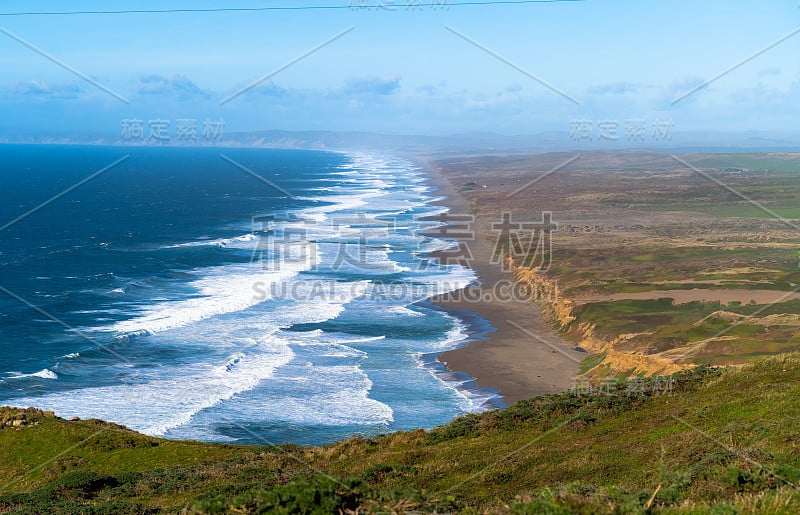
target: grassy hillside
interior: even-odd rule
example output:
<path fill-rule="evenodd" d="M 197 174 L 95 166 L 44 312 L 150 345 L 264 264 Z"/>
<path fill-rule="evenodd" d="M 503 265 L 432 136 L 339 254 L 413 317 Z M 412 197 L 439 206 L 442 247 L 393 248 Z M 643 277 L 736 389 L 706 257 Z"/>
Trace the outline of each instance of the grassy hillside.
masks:
<path fill-rule="evenodd" d="M 401 432 L 371 439 L 354 439 L 320 448 L 291 446 L 247 447 L 168 441 L 143 436 L 116 425 L 95 421 L 66 421 L 36 410 L 3 410 L 0 414 L 0 513 L 111 513 L 184 512 L 188 513 L 409 511 L 440 512 L 590 513 L 615 511 L 621 513 L 797 513 L 800 509 L 800 355 L 789 355 L 764 360 L 739 369 L 700 368 L 665 378 L 638 379 L 625 383 L 608 382 L 574 392 L 525 400 L 505 410 L 463 417 L 432 431 Z"/>

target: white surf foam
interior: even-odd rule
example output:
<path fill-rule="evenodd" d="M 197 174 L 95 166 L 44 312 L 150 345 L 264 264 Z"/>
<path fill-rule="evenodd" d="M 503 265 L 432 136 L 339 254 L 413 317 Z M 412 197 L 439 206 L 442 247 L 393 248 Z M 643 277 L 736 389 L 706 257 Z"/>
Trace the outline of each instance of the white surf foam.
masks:
<path fill-rule="evenodd" d="M 386 404 L 368 397 L 374 385 L 365 372 L 357 366 L 315 366 L 309 364 L 298 368 L 292 376 L 305 378 L 303 386 L 303 395 L 298 395 L 298 386 L 283 389 L 284 395 L 270 396 L 260 396 L 254 399 L 238 399 L 225 404 L 238 417 L 250 418 L 254 417 L 266 422 L 275 422 L 308 425 L 326 425 L 337 426 L 354 424 L 359 425 L 388 424 L 393 421 L 393 410 Z"/>
<path fill-rule="evenodd" d="M 56 373 L 49 369 L 46 368 L 37 372 L 27 374 L 19 372 L 9 372 L 8 379 L 38 378 L 52 380 L 57 380 L 58 376 Z"/>
<path fill-rule="evenodd" d="M 143 309 L 136 317 L 102 329 L 127 334 L 153 334 L 175 329 L 172 333 L 189 342 L 202 335 L 204 342 L 218 342 L 217 355 L 223 348 L 228 358 L 212 363 L 197 363 L 167 370 L 132 373 L 131 384 L 118 384 L 33 397 L 23 401 L 57 411 L 60 416 L 98 417 L 118 422 L 149 434 L 174 436 L 200 427 L 194 419 L 203 420 L 223 411 L 237 419 L 307 425 L 391 424 L 395 419 L 391 403 L 370 398 L 375 384 L 360 364 L 371 357 L 350 345 L 383 346 L 384 336 L 358 338 L 341 334 L 332 336 L 319 329 L 305 333 L 278 330 L 300 323 L 312 323 L 337 318 L 353 300 L 368 302 L 361 298 L 372 285 L 370 281 L 351 283 L 320 274 L 306 262 L 277 271 L 264 271 L 258 264 L 211 267 L 192 271 L 197 296 L 182 300 L 163 300 Z M 381 218 L 406 217 L 366 251 L 367 261 L 375 265 L 376 274 L 402 274 L 402 280 L 425 286 L 425 295 L 382 304 L 394 316 L 424 316 L 408 305 L 423 298 L 461 288 L 476 279 L 472 271 L 455 266 L 417 272 L 407 266 L 408 256 L 391 256 L 396 249 L 411 255 L 424 250 L 415 246 L 422 238 L 412 232 L 426 224 L 412 219 L 411 211 L 418 215 L 427 200 L 425 186 L 407 186 L 424 180 L 416 169 L 405 162 L 373 156 L 356 156 L 351 164 L 342 167 L 336 185 L 304 199 L 321 204 L 292 212 L 300 222 L 281 222 L 281 227 L 304 226 L 307 240 L 315 241 L 315 264 L 330 264 L 336 257 L 333 246 L 341 242 L 343 231 L 352 228 L 354 235 L 381 226 Z M 316 281 L 331 282 L 335 295 L 297 299 L 253 296 L 253 283 L 263 282 L 267 293 L 274 284 L 289 286 Z M 255 248 L 258 237 L 250 233 L 234 238 L 186 242 L 171 247 Z M 421 343 L 427 353 L 455 346 L 466 337 L 464 328 L 455 323 L 453 329 L 440 340 Z M 447 248 L 451 243 L 435 239 L 424 239 L 430 249 Z M 297 355 L 325 358 L 320 365 L 298 362 Z M 363 219 L 336 225 L 334 221 L 359 214 L 364 213 Z M 437 387 L 427 374 L 418 372 L 432 388 L 454 388 L 449 384 Z M 413 351 L 403 350 L 406 364 Z M 274 395 L 259 394 L 267 386 Z M 473 409 L 463 400 L 463 410 Z M 401 373 L 391 380 L 403 381 Z M 236 312 L 236 317 L 218 316 Z"/>
<path fill-rule="evenodd" d="M 144 334 L 153 334 L 180 327 L 218 315 L 241 311 L 269 299 L 269 295 L 259 295 L 260 291 L 269 292 L 272 284 L 288 281 L 300 271 L 308 267 L 303 263 L 281 263 L 281 270 L 271 271 L 264 270 L 259 263 L 205 268 L 196 272 L 200 277 L 189 285 L 198 291 L 198 297 L 181 300 L 161 302 L 146 308 L 142 314 L 132 319 L 118 322 L 109 327 L 101 327 L 95 329 L 106 331 L 110 330 L 123 335 Z M 253 287 L 257 285 L 261 287 L 258 292 Z"/>
<path fill-rule="evenodd" d="M 276 368 L 291 361 L 294 354 L 285 341 L 273 336 L 260 338 L 259 346 L 231 356 L 226 362 L 219 364 L 196 364 L 189 368 L 173 370 L 172 379 L 163 379 L 137 384 L 88 388 L 13 400 L 19 405 L 32 405 L 51 410 L 63 417 L 79 416 L 83 418 L 94 417 L 119 423 L 146 434 L 157 436 L 162 435 L 171 429 L 188 423 L 199 412 L 253 388 L 262 381 L 272 376 Z"/>
<path fill-rule="evenodd" d="M 224 238 L 205 240 L 201 240 L 165 246 L 162 248 L 181 248 L 202 247 L 207 246 L 223 248 L 253 249 L 258 244 L 259 236 L 249 233 L 233 238 Z"/>

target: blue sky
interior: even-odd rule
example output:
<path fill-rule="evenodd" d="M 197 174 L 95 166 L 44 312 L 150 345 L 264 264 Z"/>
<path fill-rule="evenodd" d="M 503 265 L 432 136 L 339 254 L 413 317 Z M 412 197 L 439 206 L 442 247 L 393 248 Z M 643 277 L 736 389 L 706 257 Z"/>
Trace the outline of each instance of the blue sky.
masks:
<path fill-rule="evenodd" d="M 118 134 L 122 119 L 225 119 L 226 131 L 269 129 L 302 130 L 361 130 L 391 133 L 436 134 L 488 131 L 504 134 L 532 134 L 545 131 L 569 131 L 576 121 L 617 121 L 622 134 L 627 120 L 670 120 L 675 131 L 773 131 L 800 134 L 800 33 L 742 63 L 800 26 L 800 9 L 796 0 L 753 1 L 598 1 L 480 6 L 434 6 L 430 0 L 415 1 L 419 8 L 397 6 L 405 0 L 365 0 L 373 8 L 295 11 L 52 16 L 0 16 L 0 61 L 0 137 L 87 132 Z M 350 5 L 350 0 L 214 1 L 3 1 L 0 12 L 322 5 Z M 222 106 L 219 101 L 351 27 L 346 34 Z M 32 50 L 11 36 L 22 39 L 127 100 L 126 104 Z M 711 84 L 673 105 L 675 98 L 734 67 Z"/>

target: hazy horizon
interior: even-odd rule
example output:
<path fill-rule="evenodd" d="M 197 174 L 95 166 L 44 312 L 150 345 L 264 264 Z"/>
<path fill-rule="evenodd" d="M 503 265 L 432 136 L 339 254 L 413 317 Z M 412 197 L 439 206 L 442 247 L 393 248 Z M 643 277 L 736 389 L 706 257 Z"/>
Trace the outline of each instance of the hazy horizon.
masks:
<path fill-rule="evenodd" d="M 447 0 L 373 0 L 290 3 L 273 1 L 216 3 L 206 0 L 194 2 L 162 2 L 154 9 L 180 12 L 129 12 L 155 8 L 146 2 L 125 1 L 110 5 L 98 1 L 61 2 L 5 2 L 0 15 L 0 45 L 4 67 L 0 75 L 0 140 L 29 136 L 98 135 L 122 139 L 214 139 L 215 124 L 226 134 L 266 130 L 359 132 L 441 136 L 459 134 L 533 135 L 553 132 L 576 143 L 600 148 L 669 147 L 678 135 L 730 133 L 796 141 L 800 70 L 794 58 L 800 49 L 800 9 L 792 1 L 759 6 L 756 11 L 747 2 L 619 2 L 613 4 L 583 1 L 466 4 Z M 102 14 L 86 11 L 129 11 Z"/>

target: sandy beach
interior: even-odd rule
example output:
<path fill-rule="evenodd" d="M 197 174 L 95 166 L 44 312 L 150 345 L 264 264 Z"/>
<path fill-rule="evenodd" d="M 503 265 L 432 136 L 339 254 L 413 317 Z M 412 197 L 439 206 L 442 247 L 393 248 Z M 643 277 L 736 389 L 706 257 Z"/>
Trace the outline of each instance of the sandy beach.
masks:
<path fill-rule="evenodd" d="M 513 274 L 490 262 L 494 245 L 489 229 L 492 221 L 483 220 L 478 216 L 473 228 L 475 238 L 466 242 L 472 257 L 468 263 L 478 276 L 480 283 L 479 295 L 470 294 L 468 298 L 458 294 L 431 299 L 438 305 L 448 310 L 464 310 L 476 312 L 489 321 L 495 330 L 487 335 L 486 339 L 472 342 L 461 348 L 443 353 L 438 358 L 450 371 L 470 374 L 478 387 L 496 389 L 508 404 L 537 395 L 566 391 L 571 387 L 573 377 L 577 375 L 580 361 L 587 356 L 562 339 L 543 317 L 539 307 L 534 302 L 509 295 L 492 295 L 496 285 L 513 283 Z M 436 187 L 435 195 L 447 198 L 437 203 L 449 208 L 451 214 L 470 214 L 470 202 L 456 191 L 430 160 L 417 158 L 417 162 L 430 176 L 430 184 Z"/>

